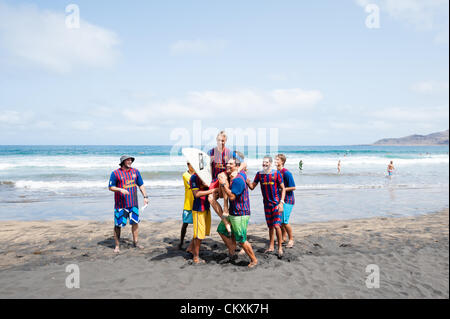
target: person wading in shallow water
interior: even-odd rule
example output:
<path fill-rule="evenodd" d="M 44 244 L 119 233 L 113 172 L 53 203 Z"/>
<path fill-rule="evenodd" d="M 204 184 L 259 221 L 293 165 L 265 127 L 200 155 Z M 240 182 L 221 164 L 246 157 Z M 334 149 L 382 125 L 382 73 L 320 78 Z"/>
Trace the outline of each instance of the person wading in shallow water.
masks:
<path fill-rule="evenodd" d="M 114 252 L 119 253 L 120 251 L 120 240 L 121 228 L 127 225 L 128 219 L 132 228 L 133 242 L 133 247 L 142 248 L 144 247 L 138 244 L 138 233 L 139 215 L 137 191 L 138 186 L 144 198 L 144 204 L 148 205 L 148 198 L 140 172 L 136 169 L 132 168 L 131 166 L 135 159 L 133 157 L 126 155 L 120 156 L 120 168 L 111 173 L 109 184 L 109 190 L 114 192 L 115 207 L 114 208 L 114 233 L 115 247 Z"/>

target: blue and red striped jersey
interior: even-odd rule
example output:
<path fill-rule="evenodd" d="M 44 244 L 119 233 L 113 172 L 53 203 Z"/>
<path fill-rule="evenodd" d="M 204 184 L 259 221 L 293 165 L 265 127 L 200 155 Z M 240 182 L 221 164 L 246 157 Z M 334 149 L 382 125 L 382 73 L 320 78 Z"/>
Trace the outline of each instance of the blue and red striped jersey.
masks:
<path fill-rule="evenodd" d="M 230 215 L 239 216 L 250 215 L 250 205 L 248 187 L 246 183 L 247 177 L 246 173 L 241 171 L 231 182 L 231 192 L 236 195 L 236 199 L 232 201 L 230 199 Z"/>
<path fill-rule="evenodd" d="M 289 187 L 294 187 L 296 186 L 294 181 L 292 173 L 285 168 L 284 168 L 279 172 L 282 174 L 284 185 L 286 188 Z M 293 205 L 295 204 L 294 191 L 286 191 L 285 199 L 285 203 Z"/>
<path fill-rule="evenodd" d="M 195 211 L 201 212 L 209 209 L 210 208 L 210 204 L 208 200 L 208 196 L 206 195 L 204 196 L 198 197 L 198 198 L 194 196 L 193 208 L 191 208 Z M 190 180 L 190 186 L 192 191 L 196 190 L 199 191 L 208 190 L 208 187 L 204 185 L 203 184 L 201 180 L 198 176 L 198 175 L 194 173 L 191 177 Z"/>
<path fill-rule="evenodd" d="M 281 194 L 280 187 L 283 182 L 282 178 L 281 173 L 276 170 L 272 170 L 271 172 L 267 174 L 262 171 L 257 173 L 254 179 L 254 183 L 260 183 L 262 195 L 263 196 L 264 206 L 270 208 L 274 207 L 278 205 L 281 199 Z"/>
<path fill-rule="evenodd" d="M 213 181 L 217 179 L 218 175 L 222 172 L 226 171 L 226 165 L 228 161 L 235 154 L 231 150 L 225 147 L 221 152 L 215 147 L 208 152 L 209 157 L 210 155 L 212 173 L 212 177 Z"/>
<path fill-rule="evenodd" d="M 118 209 L 136 207 L 138 207 L 137 186 L 143 185 L 143 181 L 140 173 L 137 169 L 131 168 L 127 170 L 120 168 L 111 173 L 109 184 L 109 187 L 113 187 L 113 186 L 126 189 L 129 193 L 127 196 L 119 192 L 114 193 L 115 204 L 115 208 Z"/>

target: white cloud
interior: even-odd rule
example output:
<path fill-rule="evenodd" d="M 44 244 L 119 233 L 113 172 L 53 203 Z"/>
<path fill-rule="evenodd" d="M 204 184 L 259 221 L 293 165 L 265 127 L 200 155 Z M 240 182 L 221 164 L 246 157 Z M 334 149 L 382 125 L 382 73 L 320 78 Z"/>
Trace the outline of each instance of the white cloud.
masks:
<path fill-rule="evenodd" d="M 226 114 L 241 119 L 249 119 L 268 120 L 276 117 L 280 110 L 284 112 L 291 112 L 292 116 L 296 116 L 298 111 L 314 108 L 323 98 L 321 92 L 316 90 L 304 90 L 295 88 L 293 89 L 280 89 L 264 92 L 247 89 L 230 92 L 210 91 L 189 92 L 184 98 L 173 98 L 157 103 L 148 103 L 138 108 L 128 109 L 122 112 L 124 116 L 132 122 L 141 124 L 156 121 L 166 121 L 172 119 L 219 119 Z"/>
<path fill-rule="evenodd" d="M 216 54 L 221 52 L 225 49 L 226 45 L 226 41 L 222 40 L 203 40 L 198 39 L 194 40 L 181 40 L 177 41 L 170 46 L 170 53 L 173 55 L 179 55 L 188 54 L 203 55 Z"/>
<path fill-rule="evenodd" d="M 414 27 L 418 30 L 427 31 L 436 31 L 434 39 L 436 43 L 441 43 L 448 44 L 448 23 L 449 19 L 448 15 L 449 5 L 449 0 L 355 0 L 356 4 L 365 7 L 369 4 L 375 4 L 379 6 L 382 12 L 386 13 L 395 20 L 400 21 L 406 25 Z"/>
<path fill-rule="evenodd" d="M 448 93 L 449 89 L 449 83 L 448 81 L 444 82 L 430 81 L 424 81 L 413 84 L 411 87 L 412 90 L 417 93 L 425 94 L 444 93 Z"/>
<path fill-rule="evenodd" d="M 5 110 L 0 112 L 0 124 L 5 126 L 22 125 L 27 124 L 33 119 L 34 115 L 33 113 L 28 111 L 26 112 L 22 112 L 7 110 Z"/>
<path fill-rule="evenodd" d="M 61 73 L 69 72 L 78 66 L 101 67 L 111 66 L 115 61 L 118 55 L 117 46 L 119 42 L 117 35 L 113 32 L 80 19 L 80 28 L 67 28 L 65 22 L 65 11 L 57 12 L 39 9 L 33 5 L 10 6 L 0 2 L 0 43 L 12 57 Z"/>

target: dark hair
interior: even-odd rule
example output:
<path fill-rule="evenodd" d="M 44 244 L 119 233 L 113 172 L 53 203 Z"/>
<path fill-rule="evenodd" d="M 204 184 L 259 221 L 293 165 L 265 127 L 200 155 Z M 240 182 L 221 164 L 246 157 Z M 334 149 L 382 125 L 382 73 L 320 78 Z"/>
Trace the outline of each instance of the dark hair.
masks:
<path fill-rule="evenodd" d="M 245 156 L 242 152 L 236 151 L 234 153 L 233 159 L 234 159 L 237 166 L 241 166 L 240 165 L 244 160 Z"/>

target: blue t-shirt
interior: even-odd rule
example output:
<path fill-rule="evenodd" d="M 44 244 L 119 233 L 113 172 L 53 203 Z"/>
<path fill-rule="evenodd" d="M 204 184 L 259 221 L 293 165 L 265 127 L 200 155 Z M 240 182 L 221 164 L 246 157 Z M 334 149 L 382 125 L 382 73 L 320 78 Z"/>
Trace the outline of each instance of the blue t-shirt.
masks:
<path fill-rule="evenodd" d="M 237 216 L 250 215 L 250 205 L 248 187 L 246 183 L 247 176 L 244 172 L 240 172 L 231 182 L 231 191 L 236 197 L 235 201 L 230 201 L 230 215 Z"/>
<path fill-rule="evenodd" d="M 279 171 L 281 172 L 283 179 L 284 185 L 286 188 L 291 187 L 296 187 L 293 177 L 292 173 L 285 168 Z M 286 191 L 285 199 L 285 203 L 288 204 L 294 205 L 295 204 L 294 191 Z"/>

